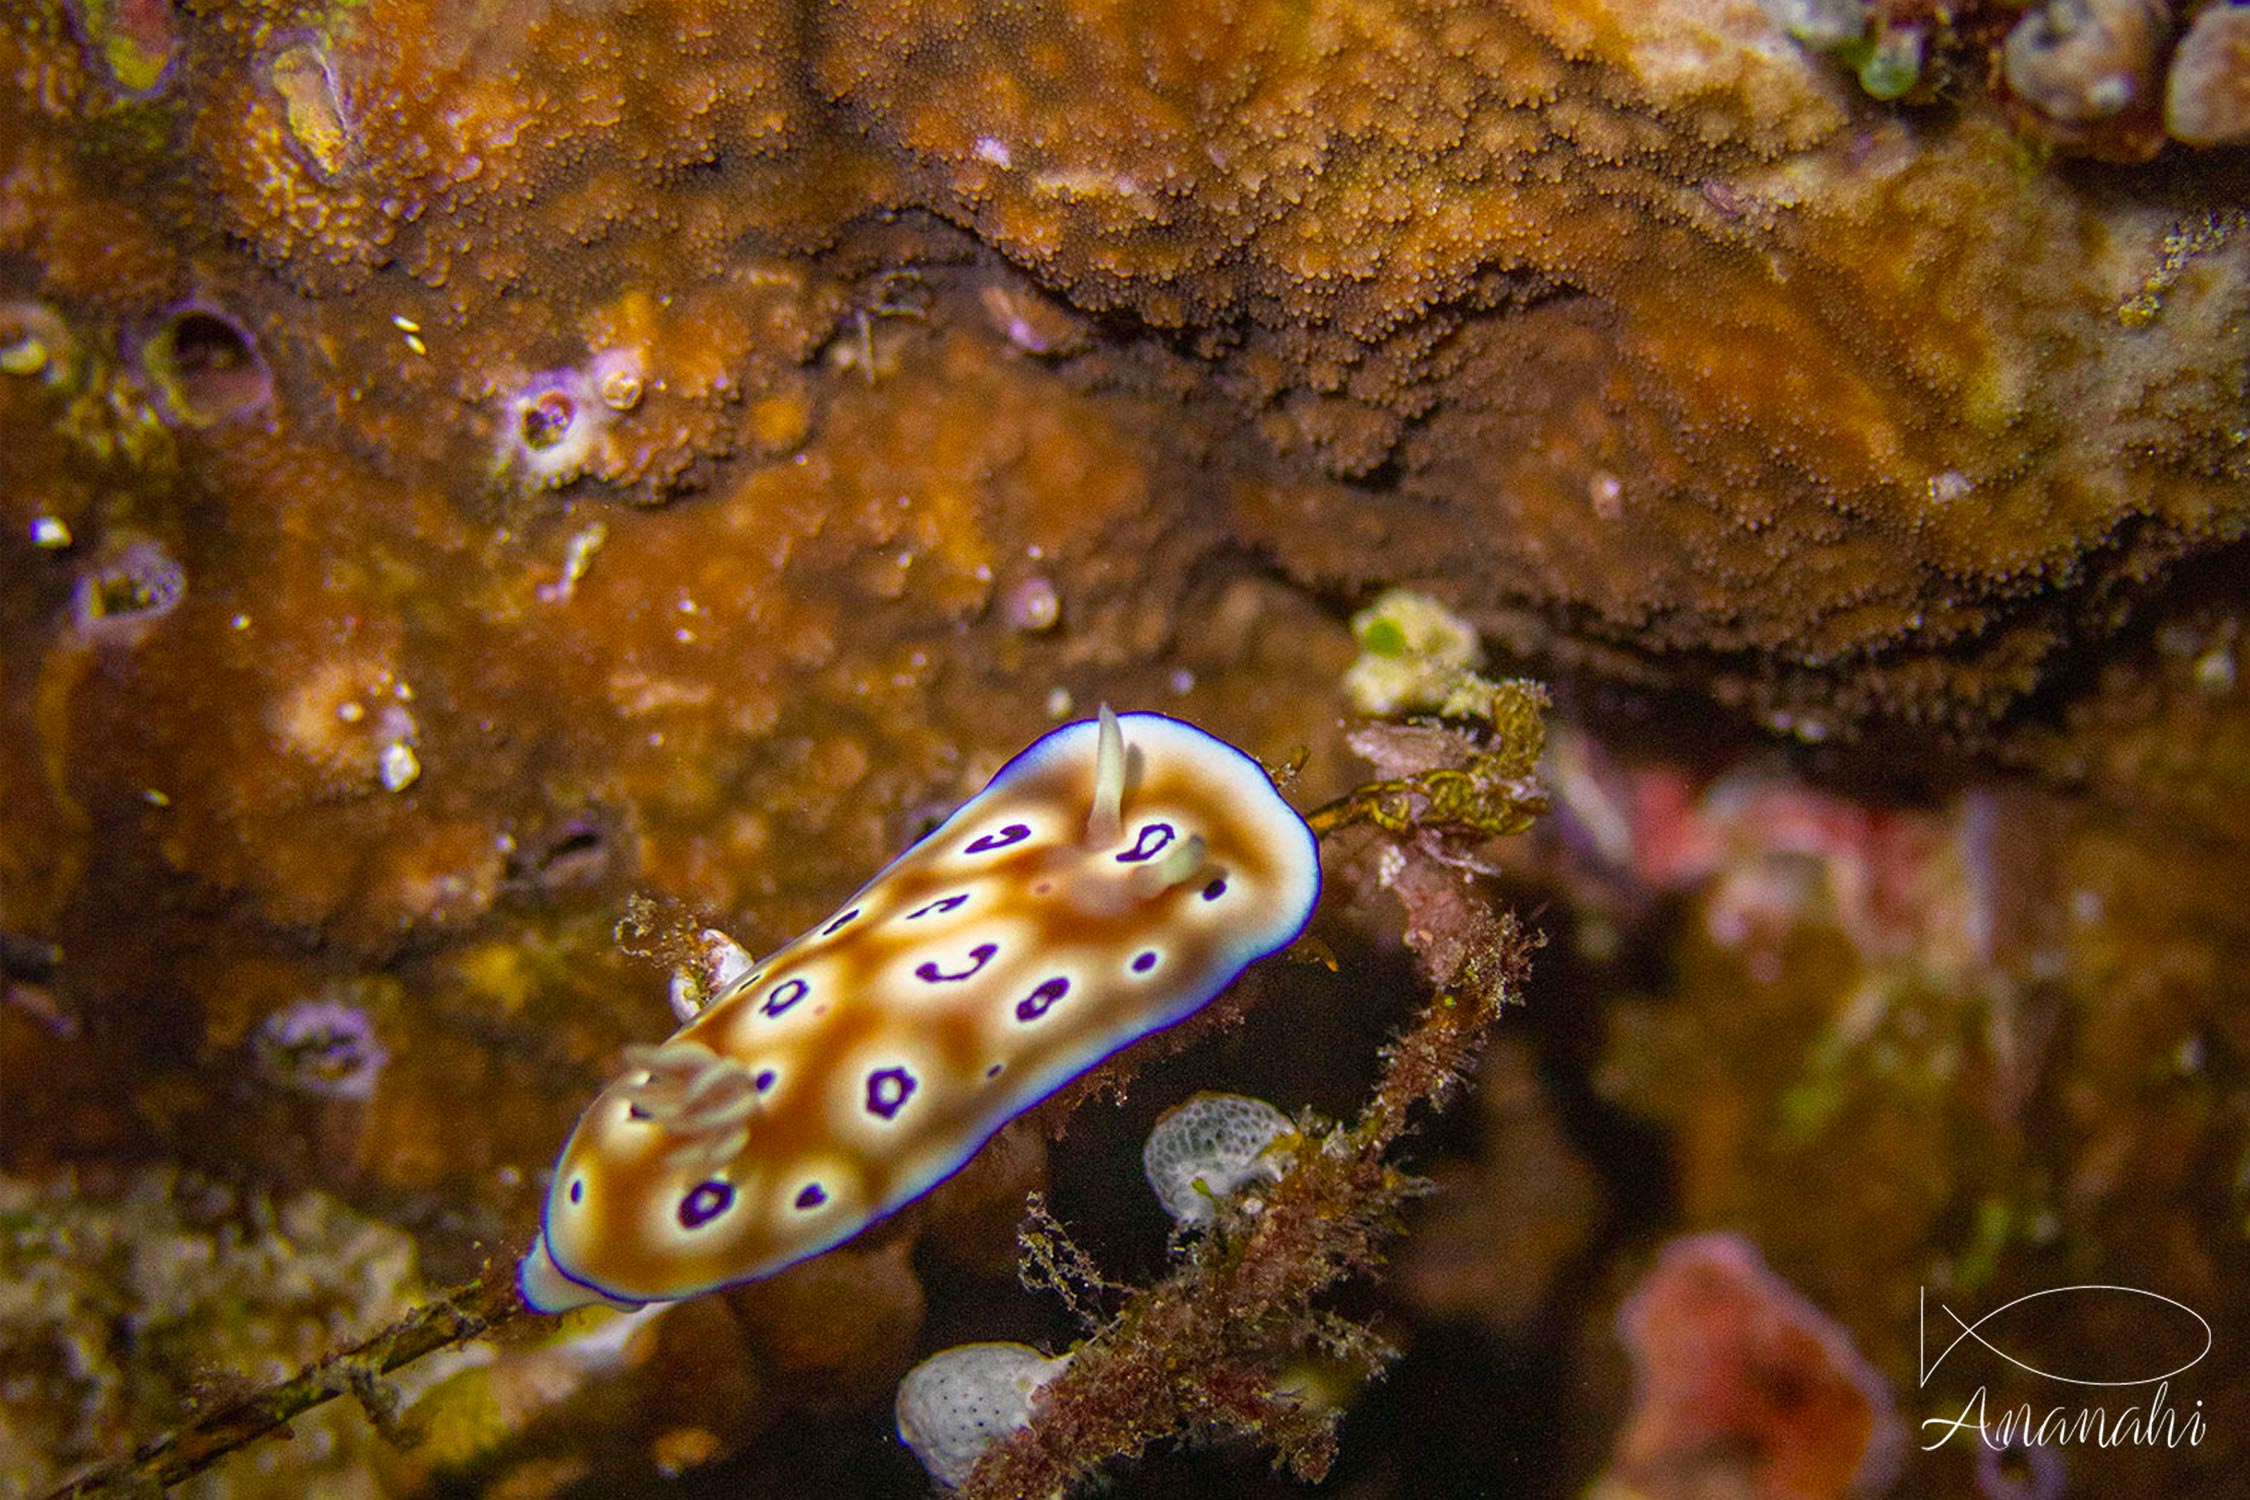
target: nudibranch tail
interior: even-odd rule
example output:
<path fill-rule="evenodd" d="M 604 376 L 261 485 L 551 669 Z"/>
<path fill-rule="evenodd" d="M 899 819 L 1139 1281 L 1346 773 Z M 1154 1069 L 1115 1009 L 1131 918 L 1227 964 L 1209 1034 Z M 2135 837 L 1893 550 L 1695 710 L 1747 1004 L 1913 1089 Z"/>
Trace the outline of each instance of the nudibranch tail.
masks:
<path fill-rule="evenodd" d="M 1253 759 L 1194 727 L 1157 714 L 1104 711 L 1097 719 L 1068 724 L 1037 740 L 946 821 L 847 900 L 829 920 L 736 975 L 663 1046 L 630 1049 L 625 1072 L 586 1111 L 556 1167 L 540 1239 L 524 1262 L 524 1295 L 539 1308 L 670 1300 L 772 1273 L 844 1241 L 955 1173 L 1002 1126 L 1114 1053 L 1202 1008 L 1249 964 L 1295 939 L 1320 890 L 1317 841 Z"/>

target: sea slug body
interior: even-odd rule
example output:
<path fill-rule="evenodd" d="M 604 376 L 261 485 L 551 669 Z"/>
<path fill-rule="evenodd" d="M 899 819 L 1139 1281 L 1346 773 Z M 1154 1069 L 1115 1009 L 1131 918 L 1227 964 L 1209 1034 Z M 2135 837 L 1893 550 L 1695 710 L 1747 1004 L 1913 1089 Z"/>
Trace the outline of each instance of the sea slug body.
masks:
<path fill-rule="evenodd" d="M 979 793 L 806 934 L 742 973 L 660 1048 L 634 1049 L 626 1073 L 588 1108 L 555 1170 L 541 1235 L 523 1262 L 524 1295 L 538 1309 L 671 1300 L 770 1274 L 840 1243 L 950 1177 L 1003 1125 L 1126 1046 L 1199 1010 L 1251 963 L 1293 940 L 1308 920 L 1320 890 L 1317 841 L 1254 760 L 1199 729 L 1158 714 L 1104 712 L 1053 731 L 1019 754 Z"/>

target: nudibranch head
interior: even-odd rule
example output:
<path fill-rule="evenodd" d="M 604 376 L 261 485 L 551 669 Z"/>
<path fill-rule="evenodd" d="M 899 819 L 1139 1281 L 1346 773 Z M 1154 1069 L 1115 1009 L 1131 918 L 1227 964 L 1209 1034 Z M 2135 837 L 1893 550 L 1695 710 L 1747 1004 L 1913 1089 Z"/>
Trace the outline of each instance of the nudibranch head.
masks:
<path fill-rule="evenodd" d="M 846 901 L 834 916 L 741 975 L 661 1048 L 633 1049 L 626 1073 L 589 1107 L 555 1169 L 541 1238 L 524 1264 L 526 1299 L 547 1311 L 599 1300 L 632 1303 L 678 1298 L 772 1273 L 841 1242 L 951 1176 L 1003 1125 L 1118 1050 L 1199 1010 L 1250 963 L 1291 941 L 1309 918 L 1319 891 L 1317 841 L 1254 760 L 1199 729 L 1157 714 L 1108 715 L 1047 734 L 1006 766 L 983 791 Z"/>

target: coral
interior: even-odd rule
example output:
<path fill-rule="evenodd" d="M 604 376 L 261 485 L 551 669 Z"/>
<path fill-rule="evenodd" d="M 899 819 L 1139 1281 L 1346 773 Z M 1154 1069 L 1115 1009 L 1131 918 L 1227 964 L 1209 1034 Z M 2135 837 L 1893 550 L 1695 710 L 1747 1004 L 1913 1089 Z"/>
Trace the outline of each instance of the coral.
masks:
<path fill-rule="evenodd" d="M 2165 128 L 2176 139 L 2195 146 L 2222 146 L 2250 141 L 2250 14 L 2235 4 L 2209 5 L 2198 11 L 2173 56 L 2166 80 L 2164 103 Z"/>
<path fill-rule="evenodd" d="M 901 1239 L 874 1248 L 846 1247 L 771 1279 L 730 1290 L 723 1295 L 773 1387 L 786 1391 L 789 1405 L 799 1411 L 828 1412 L 858 1408 L 887 1394 L 908 1365 L 927 1310 L 924 1293 L 908 1257 L 912 1242 Z"/>
<path fill-rule="evenodd" d="M 1613 994 L 1596 1084 L 1606 1096 L 1665 1126 L 1685 1224 L 1735 1226 L 1804 1277 L 1902 1391 L 1916 1375 L 1911 1309 L 1918 1288 L 1943 1282 L 1986 1305 L 2061 1282 L 2160 1283 L 2224 1323 L 2241 1316 L 2201 1251 L 2242 1213 L 2240 1189 L 2211 1184 L 2219 1202 L 2183 1194 L 2178 1143 L 2206 1131 L 2213 1100 L 2235 1096 L 2230 1056 L 2241 1027 L 2202 981 L 2249 950 L 2241 917 L 2184 892 L 2230 888 L 2243 877 L 2240 840 L 2151 838 L 2155 810 L 2061 801 L 2006 782 L 1977 784 L 1934 806 L 1874 806 L 1821 794 L 1766 763 L 1686 782 L 1676 766 L 1625 765 L 1594 772 L 1565 763 L 1554 779 L 1564 865 L 1597 850 L 1607 876 L 1563 875 L 1576 894 L 1582 952 L 1635 954 L 1606 983 L 1637 991 L 1630 970 L 1653 962 L 1668 971 L 1664 1004 Z M 2194 1486 L 2203 1461 L 2185 1451 L 2168 1461 L 2073 1450 L 2071 1482 L 2153 1493 Z M 2046 1324 L 2037 1363 L 2087 1358 L 2117 1336 L 2089 1311 Z M 2164 658 L 2183 704 L 2212 701 L 2194 666 L 2220 643 L 2182 631 Z M 1971 1453 L 1942 1451 L 1915 1461 L 1928 1483 L 1970 1483 Z M 2197 1382 L 2207 1411 L 2242 1411 L 2250 1392 L 2229 1376 Z M 1930 1409 L 1959 1409 L 1976 1377 L 1961 1387 L 1919 1386 Z M 2207 1148 L 2238 1160 L 2234 1124 Z"/>
<path fill-rule="evenodd" d="M 1860 40 L 1868 27 L 1868 8 L 1863 0 L 1760 0 L 1760 6 L 1774 23 L 1795 38 L 1817 48 L 1832 49 Z"/>
<path fill-rule="evenodd" d="M 262 1073 L 277 1086 L 325 1097 L 364 1101 L 371 1097 L 388 1054 L 377 1039 L 366 1011 L 338 997 L 303 1001 L 268 1016 L 252 1037 L 251 1052 Z"/>
<path fill-rule="evenodd" d="M 178 607 L 188 587 L 183 567 L 152 539 L 112 533 L 107 543 L 108 558 L 81 578 L 73 597 L 72 610 L 78 634 L 87 642 L 130 646 Z"/>
<path fill-rule="evenodd" d="M 987 1449 L 1028 1424 L 1031 1404 L 1039 1389 L 1067 1367 L 1067 1358 L 1053 1360 L 1026 1346 L 1007 1342 L 961 1345 L 936 1353 L 915 1366 L 899 1384 L 896 1400 L 897 1434 L 943 1487 L 959 1487 Z"/>
<path fill-rule="evenodd" d="M 0 1364 L 10 1395 L 0 1422 L 0 1488 L 12 1495 L 37 1494 L 96 1463 L 128 1456 L 133 1442 L 188 1411 L 223 1411 L 237 1394 L 224 1384 L 275 1378 L 399 1312 L 414 1289 L 415 1251 L 403 1232 L 365 1219 L 317 1190 L 276 1200 L 163 1168 L 122 1176 L 59 1174 L 46 1180 L 0 1179 Z M 353 1472 L 367 1461 L 374 1436 L 364 1427 L 324 1420 L 245 1487 L 254 1494 L 300 1493 Z"/>
<path fill-rule="evenodd" d="M 2003 52 L 2003 75 L 2010 89 L 2053 120 L 2076 123 L 2106 119 L 2152 96 L 2159 55 L 2170 38 L 2171 14 L 2159 0 L 2054 0 L 2028 12 L 2009 33 Z"/>
<path fill-rule="evenodd" d="M 594 383 L 576 370 L 534 376 L 501 398 L 500 444 L 496 462 L 500 471 L 533 486 L 552 487 L 569 483 L 586 470 L 608 425 L 608 403 L 599 399 Z"/>
<path fill-rule="evenodd" d="M 1052 583 L 1042 575 L 1032 575 L 1008 591 L 1002 602 L 1003 616 L 1010 627 L 1022 632 L 1035 633 L 1052 629 L 1060 620 L 1061 604 Z"/>
<path fill-rule="evenodd" d="M 1844 1331 L 1773 1273 L 1755 1247 L 1736 1235 L 1706 1234 L 1672 1242 L 1619 1312 L 1619 1332 L 1635 1359 L 1636 1403 L 1608 1472 L 1592 1493 L 1609 1500 L 1737 1494 L 1777 1500 L 1840 1500 L 1849 1495 L 1879 1493 L 1891 1484 L 1906 1437 L 1881 1378 L 1857 1353 Z"/>
<path fill-rule="evenodd" d="M 182 44 L 170 0 L 68 0 L 69 16 L 85 47 L 113 87 L 126 98 L 143 97 L 163 88 Z"/>

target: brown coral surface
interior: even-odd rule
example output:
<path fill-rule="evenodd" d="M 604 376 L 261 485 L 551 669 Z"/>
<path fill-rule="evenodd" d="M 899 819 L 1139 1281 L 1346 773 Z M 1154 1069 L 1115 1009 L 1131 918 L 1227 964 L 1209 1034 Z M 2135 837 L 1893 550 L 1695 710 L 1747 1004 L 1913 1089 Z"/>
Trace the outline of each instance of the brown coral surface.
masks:
<path fill-rule="evenodd" d="M 30 1494 L 181 1419 L 204 1365 L 291 1358 L 390 1315 L 400 1276 L 289 1283 L 277 1232 L 404 1232 L 439 1283 L 522 1247 L 556 1146 L 624 1043 L 669 1031 L 663 970 L 706 924 L 764 952 L 813 921 L 1046 727 L 1106 702 L 1189 716 L 1278 766 L 1310 750 L 1292 797 L 1311 807 L 1356 779 L 1339 730 L 1351 609 L 1390 585 L 1559 687 L 1554 820 L 1533 854 L 1462 853 L 1461 911 L 1528 896 L 1560 942 L 1490 1073 L 1503 1101 L 1428 1138 L 1440 1193 L 1376 1317 L 1407 1354 L 1391 1386 L 1303 1398 L 1352 1405 L 1337 1464 L 1356 1494 L 1579 1491 L 1626 1405 L 1609 1318 L 1663 1234 L 1731 1228 L 1844 1325 L 1913 1418 L 1912 1293 L 2150 1279 L 2241 1339 L 2250 1101 L 2239 977 L 2250 954 L 2250 692 L 2239 682 L 2250 474 L 2250 161 L 2229 124 L 2228 5 L 2151 2 L 2123 47 L 2070 41 L 2068 7 L 2039 7 L 2040 54 L 2006 68 L 2023 5 L 1868 4 L 1867 45 L 1912 36 L 1918 70 L 1891 90 L 1867 52 L 1800 46 L 1758 0 L 1229 0 L 1168 10 L 1116 0 L 27 0 L 0 22 L 0 1233 L 53 1295 L 0 1297 L 10 1416 L 0 1495 Z M 589 1493 L 674 1480 L 912 1494 L 922 1479 L 883 1435 L 888 1384 L 932 1341 L 1070 1335 L 1006 1280 L 1015 1215 L 1049 1167 L 1029 1126 L 932 1202 L 830 1260 L 729 1298 L 438 1367 L 407 1392 L 423 1445 L 349 1463 L 357 1493 Z M 1138 1139 L 1163 1106 L 1206 1086 L 1344 1114 L 1414 993 L 1381 859 L 1344 852 L 1310 962 L 1263 970 L 1241 1029 L 1144 1068 L 1124 1105 L 1053 1110 L 1052 1204 L 1108 1265 L 1157 1274 L 1162 1226 L 1138 1189 Z M 2250 1433 L 2250 1393 L 2211 1375 L 2203 1446 L 2082 1461 L 2105 1494 L 2210 1494 Z M 169 1255 L 264 1256 L 237 1310 L 146 1272 L 95 1285 L 136 1236 Z M 1281 1484 L 1225 1452 L 1148 1460 L 1150 1486 Z M 312 1482 L 253 1452 L 209 1492 Z M 2106 1336 L 2091 1307 L 2048 1330 L 2070 1352 Z M 1951 1451 L 1910 1472 L 1908 1483 L 1972 1483 Z M 51 1250 L 65 1229 L 94 1249 L 66 1276 Z"/>

